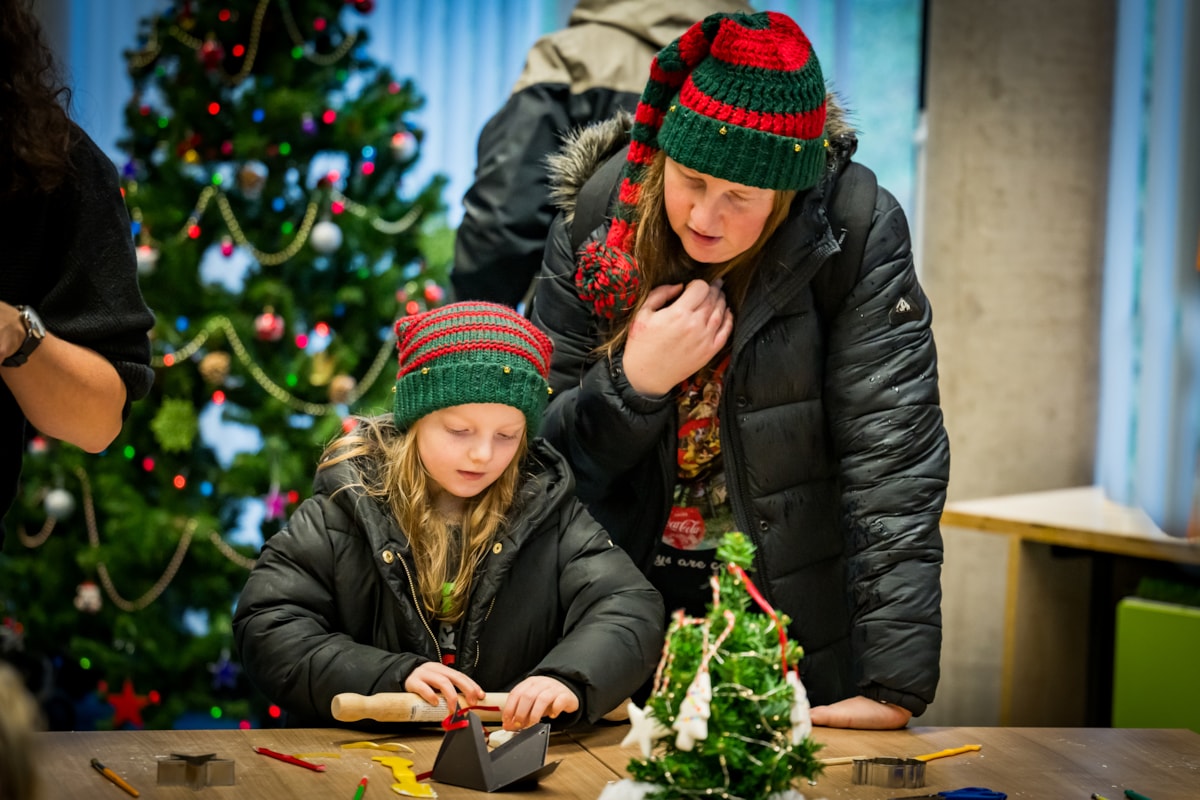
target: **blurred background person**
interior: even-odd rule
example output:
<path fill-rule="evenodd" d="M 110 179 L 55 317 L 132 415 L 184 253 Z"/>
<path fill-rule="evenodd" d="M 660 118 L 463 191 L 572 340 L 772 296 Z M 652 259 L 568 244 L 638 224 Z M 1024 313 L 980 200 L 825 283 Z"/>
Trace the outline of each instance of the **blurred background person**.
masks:
<path fill-rule="evenodd" d="M 748 3 L 732 0 L 579 0 L 569 18 L 567 27 L 539 38 L 528 53 L 525 67 L 505 105 L 485 125 L 479 139 L 475 179 L 464 198 L 464 216 L 457 231 L 451 281 L 457 299 L 481 299 L 516 306 L 523 300 L 540 265 L 545 241 L 556 210 L 551 201 L 545 157 L 559 149 L 565 134 L 576 128 L 608 118 L 621 109 L 633 112 L 645 83 L 646 72 L 654 55 L 698 20 L 716 11 L 753 11 Z"/>

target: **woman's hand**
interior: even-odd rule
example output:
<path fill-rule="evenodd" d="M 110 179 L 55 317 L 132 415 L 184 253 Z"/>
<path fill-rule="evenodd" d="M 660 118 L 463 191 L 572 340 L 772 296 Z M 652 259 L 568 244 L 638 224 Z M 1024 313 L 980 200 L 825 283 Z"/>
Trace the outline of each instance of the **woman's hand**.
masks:
<path fill-rule="evenodd" d="M 733 319 L 722 290 L 722 281 L 718 279 L 711 284 L 701 280 L 690 281 L 686 286 L 679 284 L 657 286 L 648 293 L 645 302 L 637 312 L 630 327 L 623 355 L 624 370 L 631 387 L 645 396 L 662 396 L 706 365 L 724 346 L 732 332 Z"/>
<path fill-rule="evenodd" d="M 437 705 L 440 697 L 446 701 L 448 713 L 452 713 L 457 707 L 460 694 L 469 706 L 483 701 L 486 695 L 479 685 L 468 676 L 452 668 L 434 661 L 430 661 L 422 664 L 412 671 L 404 683 L 405 690 L 418 695 L 422 700 L 431 705 Z"/>
<path fill-rule="evenodd" d="M 911 712 L 898 705 L 884 703 L 862 696 L 855 696 L 829 705 L 812 707 L 811 712 L 811 720 L 814 725 L 819 726 L 868 730 L 884 730 L 903 728 L 911 718 Z"/>
<path fill-rule="evenodd" d="M 502 716 L 503 729 L 512 731 L 521 730 L 537 723 L 544 717 L 555 717 L 564 712 L 578 711 L 579 703 L 575 693 L 564 684 L 550 676 L 539 675 L 527 678 L 515 686 L 509 693 Z"/>

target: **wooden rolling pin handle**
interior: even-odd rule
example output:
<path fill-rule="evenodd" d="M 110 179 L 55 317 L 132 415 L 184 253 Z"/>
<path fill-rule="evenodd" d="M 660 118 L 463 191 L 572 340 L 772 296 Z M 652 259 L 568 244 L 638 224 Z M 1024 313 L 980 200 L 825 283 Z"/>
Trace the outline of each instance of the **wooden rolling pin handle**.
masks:
<path fill-rule="evenodd" d="M 351 722 L 368 719 L 384 722 L 434 722 L 443 720 L 449 713 L 444 700 L 437 705 L 429 705 L 414 693 L 402 692 L 367 695 L 344 693 L 335 695 L 331 703 L 331 715 L 341 722 Z M 507 693 L 488 693 L 482 702 L 471 704 L 460 698 L 459 708 L 471 705 L 482 706 L 494 706 L 502 710 L 507 700 Z M 495 722 L 501 720 L 501 712 L 478 709 L 474 711 L 483 722 Z"/>

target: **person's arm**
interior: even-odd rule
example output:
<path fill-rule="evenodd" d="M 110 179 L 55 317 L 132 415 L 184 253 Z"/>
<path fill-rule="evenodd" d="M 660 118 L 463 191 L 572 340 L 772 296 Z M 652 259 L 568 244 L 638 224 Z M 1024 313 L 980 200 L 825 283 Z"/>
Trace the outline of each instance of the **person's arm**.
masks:
<path fill-rule="evenodd" d="M 623 551 L 579 503 L 573 503 L 559 515 L 564 530 L 560 536 L 558 574 L 559 604 L 566 610 L 563 637 L 541 661 L 532 674 L 550 676 L 582 691 L 581 715 L 592 724 L 625 700 L 649 678 L 660 655 L 665 628 L 665 612 L 662 598 Z"/>
<path fill-rule="evenodd" d="M 48 212 L 63 220 L 62 236 L 40 244 L 40 263 L 29 266 L 38 271 L 30 296 L 5 296 L 0 303 L 0 355 L 7 357 L 20 346 L 26 335 L 14 306 L 27 303 L 39 315 L 46 329 L 46 338 L 19 367 L 0 367 L 0 378 L 7 384 L 29 422 L 42 433 L 73 443 L 93 453 L 105 449 L 119 433 L 131 402 L 145 396 L 153 383 L 148 332 L 155 320 L 141 297 L 129 219 L 113 165 L 82 130 L 75 129 L 72 147 L 72 176 L 46 200 Z"/>
<path fill-rule="evenodd" d="M 645 396 L 633 389 L 626 378 L 621 353 L 611 360 L 594 352 L 602 339 L 590 304 L 579 298 L 575 283 L 575 263 L 562 213 L 552 225 L 542 269 L 536 283 L 531 318 L 554 342 L 550 381 L 553 390 L 540 434 L 565 455 L 576 477 L 579 496 L 586 502 L 607 496 L 613 484 L 643 460 L 660 441 L 675 409 L 671 394 L 655 397 Z"/>
<path fill-rule="evenodd" d="M 121 430 L 126 399 L 126 386 L 111 363 L 94 351 L 68 342 L 47 330 L 45 338 L 20 367 L 0 367 L 0 377 L 8 387 L 30 423 L 42 433 L 74 444 L 89 452 L 99 452 L 109 445 Z M 16 352 L 26 337 L 25 327 L 20 321 L 17 308 L 0 301 L 0 358 L 6 358 Z"/>
<path fill-rule="evenodd" d="M 486 300 L 515 306 L 523 299 L 541 263 L 546 237 L 555 213 L 551 200 L 545 157 L 558 149 L 562 135 L 574 125 L 569 116 L 569 85 L 565 83 L 539 83 L 515 93 L 485 126 L 479 138 L 475 179 L 463 198 L 464 215 L 456 234 L 454 260 L 450 277 L 456 299 Z"/>
<path fill-rule="evenodd" d="M 834 443 L 839 458 L 843 521 L 849 555 L 847 575 L 853 610 L 852 646 L 859 692 L 875 704 L 866 706 L 870 717 L 905 724 L 893 711 L 906 710 L 917 716 L 932 701 L 938 681 L 941 642 L 940 579 L 942 548 L 939 524 L 949 472 L 949 447 L 939 402 L 937 364 L 929 305 L 915 275 L 907 223 L 900 207 L 886 190 L 880 191 L 858 281 L 830 328 L 825 385 L 825 396 Z M 860 700 L 849 711 L 862 712 Z"/>

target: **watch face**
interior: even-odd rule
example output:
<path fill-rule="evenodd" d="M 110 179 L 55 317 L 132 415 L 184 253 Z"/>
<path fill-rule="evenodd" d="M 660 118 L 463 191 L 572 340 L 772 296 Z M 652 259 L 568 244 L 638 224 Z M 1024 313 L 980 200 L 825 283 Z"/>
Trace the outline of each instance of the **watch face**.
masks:
<path fill-rule="evenodd" d="M 38 339 L 44 338 L 45 334 L 45 327 L 39 315 L 31 308 L 27 306 L 21 306 L 21 317 L 26 327 L 29 336 Z"/>

